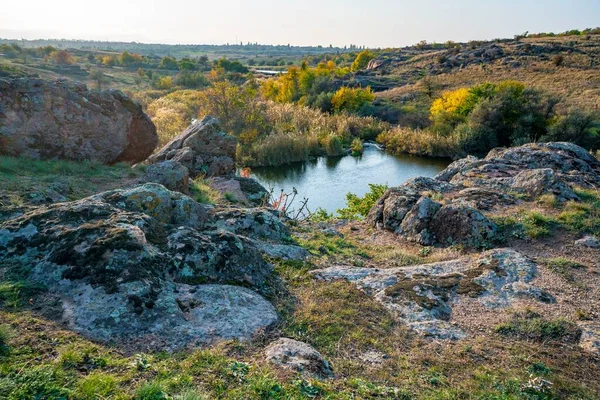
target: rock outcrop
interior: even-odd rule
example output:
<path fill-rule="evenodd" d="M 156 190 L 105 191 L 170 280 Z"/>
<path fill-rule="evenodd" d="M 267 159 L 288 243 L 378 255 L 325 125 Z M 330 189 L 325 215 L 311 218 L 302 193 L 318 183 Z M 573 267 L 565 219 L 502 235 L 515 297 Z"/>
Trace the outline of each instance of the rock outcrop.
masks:
<path fill-rule="evenodd" d="M 387 308 L 396 318 L 424 336 L 446 339 L 460 339 L 466 336 L 465 332 L 459 327 L 452 324 L 452 306 L 465 297 L 475 298 L 487 308 L 507 308 L 517 299 L 523 297 L 546 303 L 554 302 L 554 297 L 530 283 L 537 273 L 537 267 L 534 262 L 514 250 L 506 249 L 499 249 L 477 255 L 456 260 L 423 265 L 384 269 L 359 268 L 339 266 L 313 271 L 316 277 L 327 281 L 342 279 L 352 282 Z"/>
<path fill-rule="evenodd" d="M 211 117 L 207 117 L 192 124 L 183 132 L 172 140 L 155 154 L 148 158 L 148 162 L 152 164 L 170 160 L 178 162 L 187 168 L 191 177 L 195 177 L 201 175 L 209 177 L 233 175 L 235 170 L 236 139 L 222 131 L 218 119 Z"/>
<path fill-rule="evenodd" d="M 266 360 L 274 364 L 301 374 L 321 378 L 328 378 L 333 377 L 333 372 L 329 363 L 320 353 L 311 346 L 305 343 L 295 340 L 287 338 L 281 338 L 270 344 L 265 350 L 265 356 Z"/>
<path fill-rule="evenodd" d="M 78 201 L 42 206 L 24 214 L 0 222 L 0 264 L 3 273 L 19 274 L 20 278 L 47 287 L 47 295 L 55 297 L 59 308 L 48 311 L 49 315 L 58 316 L 71 328 L 97 340 L 111 340 L 170 349 L 229 338 L 246 339 L 258 330 L 271 325 L 278 319 L 273 306 L 258 293 L 267 293 L 267 283 L 274 269 L 263 258 L 258 246 L 260 237 L 274 241 L 289 239 L 285 226 L 271 214 L 257 210 L 240 213 L 216 214 L 211 206 L 203 205 L 180 193 L 170 191 L 160 185 L 150 183 L 129 189 L 104 192 Z M 257 228 L 247 225 L 250 220 Z"/>
<path fill-rule="evenodd" d="M 416 178 L 408 181 L 400 187 L 390 188 L 378 201 L 370 211 L 367 220 L 372 226 L 392 231 L 410 240 L 425 245 L 447 245 L 460 244 L 475 248 L 486 247 L 495 240 L 497 228 L 493 222 L 486 217 L 485 212 L 498 207 L 534 200 L 543 195 L 551 195 L 559 202 L 580 200 L 572 188 L 577 187 L 592 188 L 600 186 L 600 162 L 581 147 L 568 143 L 543 143 L 505 149 L 494 149 L 483 160 L 471 156 L 454 162 L 434 178 Z"/>
<path fill-rule="evenodd" d="M 35 78 L 0 78 L 0 154 L 42 159 L 92 160 L 109 164 L 120 162 L 128 162 L 133 163 L 145 160 L 154 150 L 158 143 L 158 138 L 155 126 L 139 105 L 120 91 L 110 90 L 101 92 L 89 90 L 84 84 L 63 80 L 53 82 Z"/>

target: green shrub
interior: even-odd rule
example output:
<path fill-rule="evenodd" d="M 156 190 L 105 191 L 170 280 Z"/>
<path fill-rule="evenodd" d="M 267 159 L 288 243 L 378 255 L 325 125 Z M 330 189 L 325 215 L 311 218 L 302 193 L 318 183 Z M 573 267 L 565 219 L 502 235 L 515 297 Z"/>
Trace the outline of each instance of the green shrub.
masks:
<path fill-rule="evenodd" d="M 333 135 L 329 135 L 322 140 L 322 144 L 324 148 L 327 155 L 330 156 L 338 156 L 344 153 L 343 141 L 339 136 Z"/>
<path fill-rule="evenodd" d="M 369 184 L 370 190 L 363 198 L 359 197 L 349 192 L 346 196 L 347 207 L 337 210 L 338 215 L 343 219 L 348 219 L 352 220 L 361 219 L 367 216 L 369 212 L 374 205 L 385 192 L 388 188 L 388 185 Z"/>
<path fill-rule="evenodd" d="M 364 147 L 363 142 L 358 138 L 356 138 L 352 141 L 351 146 L 351 151 L 353 156 L 358 156 L 364 153 Z"/>

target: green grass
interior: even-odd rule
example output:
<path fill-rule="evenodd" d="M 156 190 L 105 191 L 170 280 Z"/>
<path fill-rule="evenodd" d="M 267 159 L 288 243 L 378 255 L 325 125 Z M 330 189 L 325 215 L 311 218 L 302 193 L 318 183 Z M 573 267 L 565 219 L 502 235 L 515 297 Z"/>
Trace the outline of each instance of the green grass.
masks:
<path fill-rule="evenodd" d="M 3 192 L 8 201 L 4 205 L 21 206 L 28 202 L 47 195 L 50 190 L 58 192 L 69 200 L 74 200 L 103 191 L 119 187 L 122 183 L 139 177 L 143 172 L 143 166 L 134 168 L 126 164 L 119 164 L 111 166 L 89 161 L 79 162 L 60 160 L 34 160 L 17 157 L 0 156 L 0 181 L 4 182 L 0 190 L 0 207 L 3 203 L 2 198 Z"/>
<path fill-rule="evenodd" d="M 223 196 L 217 191 L 211 187 L 203 177 L 197 177 L 190 182 L 190 194 L 197 202 L 207 204 L 213 204 L 217 203 L 222 200 Z"/>
<path fill-rule="evenodd" d="M 577 325 L 570 321 L 561 318 L 548 320 L 531 311 L 527 311 L 523 313 L 516 313 L 512 320 L 503 323 L 496 326 L 495 331 L 501 335 L 514 337 L 542 342 L 550 340 L 556 341 L 575 342 L 579 339 L 581 332 Z"/>
<path fill-rule="evenodd" d="M 552 231 L 552 227 L 556 225 L 556 221 L 551 217 L 545 215 L 541 213 L 534 211 L 530 211 L 523 214 L 522 222 L 526 235 L 532 238 L 536 239 L 545 237 L 550 236 Z"/>
<path fill-rule="evenodd" d="M 586 266 L 578 262 L 562 257 L 557 258 L 541 260 L 541 262 L 554 272 L 564 277 L 568 282 L 574 282 L 575 278 L 572 271 L 577 270 L 586 269 Z"/>
<path fill-rule="evenodd" d="M 580 202 L 571 201 L 566 203 L 558 216 L 558 220 L 569 229 L 577 232 L 600 235 L 600 191 L 596 190 L 586 190 L 580 189 L 575 191 L 582 201 Z"/>
<path fill-rule="evenodd" d="M 109 398 L 113 396 L 117 391 L 118 388 L 117 383 L 117 379 L 113 376 L 109 374 L 100 372 L 94 372 L 79 381 L 77 385 L 77 393 L 83 400 L 93 400 Z"/>

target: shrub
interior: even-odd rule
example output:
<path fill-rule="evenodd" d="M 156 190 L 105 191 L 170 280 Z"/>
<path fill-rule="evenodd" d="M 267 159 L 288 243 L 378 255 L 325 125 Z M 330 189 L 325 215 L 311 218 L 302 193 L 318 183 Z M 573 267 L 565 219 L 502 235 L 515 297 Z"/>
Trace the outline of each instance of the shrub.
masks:
<path fill-rule="evenodd" d="M 325 137 L 321 142 L 328 156 L 337 156 L 342 155 L 344 151 L 342 139 L 336 135 L 332 134 Z"/>
<path fill-rule="evenodd" d="M 365 218 L 371 209 L 388 188 L 388 185 L 369 184 L 370 191 L 363 196 L 365 197 L 359 197 L 355 194 L 349 193 L 346 196 L 346 207 L 338 210 L 337 212 L 340 218 L 353 220 Z"/>
<path fill-rule="evenodd" d="M 357 156 L 363 154 L 364 150 L 364 146 L 362 141 L 358 138 L 354 138 L 351 144 L 351 151 L 353 156 Z"/>
<path fill-rule="evenodd" d="M 556 55 L 552 57 L 552 63 L 557 67 L 562 65 L 564 61 L 564 56 L 562 55 Z"/>

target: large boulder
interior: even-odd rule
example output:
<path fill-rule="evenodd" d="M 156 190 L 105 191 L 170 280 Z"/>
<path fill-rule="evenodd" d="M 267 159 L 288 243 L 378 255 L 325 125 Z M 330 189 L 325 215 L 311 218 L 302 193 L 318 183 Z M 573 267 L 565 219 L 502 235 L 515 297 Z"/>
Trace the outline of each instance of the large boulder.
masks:
<path fill-rule="evenodd" d="M 460 244 L 472 247 L 486 247 L 495 240 L 497 227 L 483 212 L 525 201 L 533 201 L 543 195 L 552 195 L 559 202 L 580 200 L 574 190 L 575 186 L 593 188 L 600 186 L 600 162 L 584 149 L 576 145 L 568 143 L 543 143 L 505 149 L 493 149 L 483 160 L 470 156 L 452 163 L 434 178 L 415 178 L 398 187 L 391 188 L 374 204 L 367 217 L 367 222 L 374 227 L 391 231 L 407 239 L 425 245 L 445 245 Z"/>
<path fill-rule="evenodd" d="M 98 91 L 89 90 L 84 84 L 64 80 L 52 81 L 30 78 L 0 78 L 0 154 L 42 159 L 92 160 L 109 164 L 120 162 L 128 162 L 133 163 L 145 160 L 154 150 L 158 143 L 158 138 L 154 124 L 138 104 L 118 90 Z"/>
<path fill-rule="evenodd" d="M 151 164 L 169 160 L 177 161 L 188 169 L 192 178 L 201 175 L 210 177 L 217 176 L 234 175 L 235 167 L 236 139 L 222 131 L 218 119 L 211 117 L 207 117 L 192 124 L 183 132 L 172 140 L 159 151 L 147 160 Z"/>
<path fill-rule="evenodd" d="M 157 184 L 146 184 L 129 189 L 105 192 L 77 201 L 42 206 L 0 222 L 0 274 L 18 278 L 46 288 L 45 296 L 56 297 L 55 301 L 40 301 L 49 316 L 58 317 L 72 328 L 94 339 L 144 344 L 153 343 L 159 348 L 176 349 L 197 343 L 210 343 L 225 338 L 247 339 L 258 330 L 272 325 L 277 318 L 274 308 L 258 293 L 267 293 L 273 267 L 264 260 L 254 240 L 230 230 L 217 229 L 212 207 L 197 203 L 188 197 Z M 246 226 L 233 222 L 237 215 L 229 215 L 231 226 Z M 269 220 L 271 227 L 277 222 Z"/>

